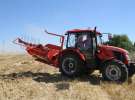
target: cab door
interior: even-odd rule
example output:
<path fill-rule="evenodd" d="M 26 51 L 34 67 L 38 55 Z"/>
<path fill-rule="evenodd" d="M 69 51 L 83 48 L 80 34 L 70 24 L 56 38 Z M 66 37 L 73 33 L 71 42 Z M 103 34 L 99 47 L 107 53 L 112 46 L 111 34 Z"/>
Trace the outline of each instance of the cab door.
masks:
<path fill-rule="evenodd" d="M 90 66 L 90 67 L 95 65 L 95 59 L 96 45 L 96 37 L 95 37 L 91 34 L 89 33 L 85 33 L 87 34 L 82 34 L 78 36 L 77 47 L 78 48 L 79 48 L 82 53 L 83 51 L 84 56 L 85 54 L 87 64 Z"/>

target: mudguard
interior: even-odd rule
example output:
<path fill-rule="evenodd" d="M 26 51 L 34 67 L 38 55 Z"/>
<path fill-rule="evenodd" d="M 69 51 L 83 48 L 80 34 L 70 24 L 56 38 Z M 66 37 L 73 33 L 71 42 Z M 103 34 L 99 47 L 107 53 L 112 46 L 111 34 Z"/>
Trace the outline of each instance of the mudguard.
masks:
<path fill-rule="evenodd" d="M 84 54 L 80 52 L 80 50 L 79 49 L 70 48 L 63 50 L 59 53 L 59 62 L 62 57 L 63 56 L 70 53 L 77 55 L 81 60 L 85 61 L 86 60 Z"/>

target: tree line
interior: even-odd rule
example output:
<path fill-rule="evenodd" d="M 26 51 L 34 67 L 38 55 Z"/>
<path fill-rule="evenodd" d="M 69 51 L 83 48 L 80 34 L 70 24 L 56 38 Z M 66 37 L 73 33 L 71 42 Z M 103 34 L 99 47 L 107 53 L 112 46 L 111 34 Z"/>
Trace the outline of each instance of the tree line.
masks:
<path fill-rule="evenodd" d="M 112 35 L 114 36 L 108 41 L 104 43 L 112 46 L 114 46 L 119 47 L 125 49 L 129 51 L 135 51 L 135 42 L 133 43 L 129 38 L 127 35 L 118 35 L 114 34 L 116 35 Z"/>

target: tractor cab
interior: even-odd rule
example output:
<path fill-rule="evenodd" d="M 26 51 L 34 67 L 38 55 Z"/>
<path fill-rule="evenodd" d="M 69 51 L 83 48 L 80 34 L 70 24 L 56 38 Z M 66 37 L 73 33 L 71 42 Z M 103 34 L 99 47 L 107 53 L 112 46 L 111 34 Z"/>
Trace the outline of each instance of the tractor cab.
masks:
<path fill-rule="evenodd" d="M 94 60 L 95 58 L 95 54 L 97 50 L 98 47 L 96 46 L 98 45 L 97 42 L 97 34 L 99 37 L 98 36 L 98 41 L 99 45 L 101 43 L 100 39 L 101 41 L 100 37 L 100 33 L 96 32 L 96 27 L 95 30 L 83 30 L 77 29 L 71 30 L 66 33 L 67 37 L 67 41 L 66 48 L 78 49 L 84 54 L 86 59 L 90 61 L 89 62 L 92 64 L 94 63 L 91 63 L 92 59 Z"/>

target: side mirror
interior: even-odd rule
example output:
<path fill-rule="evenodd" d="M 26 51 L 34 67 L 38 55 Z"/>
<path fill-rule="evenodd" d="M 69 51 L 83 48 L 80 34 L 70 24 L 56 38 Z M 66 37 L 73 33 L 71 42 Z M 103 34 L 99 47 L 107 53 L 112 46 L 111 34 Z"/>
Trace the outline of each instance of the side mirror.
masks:
<path fill-rule="evenodd" d="M 113 37 L 111 33 L 108 34 L 108 38 L 110 41 Z"/>

